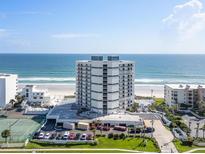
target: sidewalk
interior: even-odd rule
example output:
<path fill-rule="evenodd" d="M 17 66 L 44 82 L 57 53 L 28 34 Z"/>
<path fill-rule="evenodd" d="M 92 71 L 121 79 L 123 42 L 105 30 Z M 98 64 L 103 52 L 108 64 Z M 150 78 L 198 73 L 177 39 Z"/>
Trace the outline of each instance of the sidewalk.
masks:
<path fill-rule="evenodd" d="M 175 146 L 172 142 L 172 141 L 174 138 L 173 134 L 168 130 L 167 130 L 161 122 L 160 120 L 155 120 L 153 126 L 155 130 L 153 134 L 153 136 L 156 140 L 162 153 L 178 153 L 178 152 Z M 145 120 L 145 122 L 146 126 L 151 127 L 152 127 L 151 122 L 150 120 Z"/>

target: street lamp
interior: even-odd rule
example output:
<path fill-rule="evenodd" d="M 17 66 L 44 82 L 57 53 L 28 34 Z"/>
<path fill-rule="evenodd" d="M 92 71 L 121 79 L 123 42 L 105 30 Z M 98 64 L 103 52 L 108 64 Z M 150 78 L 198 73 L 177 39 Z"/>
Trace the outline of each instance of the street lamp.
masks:
<path fill-rule="evenodd" d="M 153 98 L 153 89 L 151 89 L 151 98 Z"/>
<path fill-rule="evenodd" d="M 196 130 L 196 138 L 198 138 L 199 132 L 199 123 L 200 125 L 199 121 L 195 124 L 197 125 Z"/>
<path fill-rule="evenodd" d="M 153 138 L 153 134 L 154 128 L 153 130 L 154 121 L 152 117 L 151 123 L 152 127 L 151 134 L 152 139 Z"/>

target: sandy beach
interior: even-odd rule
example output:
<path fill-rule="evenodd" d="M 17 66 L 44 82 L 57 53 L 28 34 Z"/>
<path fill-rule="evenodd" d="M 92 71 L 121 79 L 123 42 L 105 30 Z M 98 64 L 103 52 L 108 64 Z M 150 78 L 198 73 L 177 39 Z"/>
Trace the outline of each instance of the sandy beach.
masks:
<path fill-rule="evenodd" d="M 63 96 L 74 95 L 75 89 L 75 84 L 71 85 L 72 84 L 35 84 L 38 89 L 47 89 L 50 94 L 54 96 Z M 162 98 L 163 96 L 164 98 L 164 87 L 163 85 L 145 84 L 136 84 L 135 87 L 135 95 L 138 96 L 151 96 L 151 92 L 153 89 L 153 96 Z M 26 85 L 24 84 L 20 84 L 19 87 L 20 88 L 21 88 Z"/>

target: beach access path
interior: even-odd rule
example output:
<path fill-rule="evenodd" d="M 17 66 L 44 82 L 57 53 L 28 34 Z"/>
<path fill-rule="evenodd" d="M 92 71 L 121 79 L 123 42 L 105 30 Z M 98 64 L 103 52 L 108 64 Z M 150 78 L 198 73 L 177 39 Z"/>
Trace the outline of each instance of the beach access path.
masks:
<path fill-rule="evenodd" d="M 174 137 L 172 133 L 167 129 L 164 126 L 160 120 L 154 120 L 153 126 L 155 130 L 153 133 L 153 136 L 156 140 L 162 153 L 178 153 L 178 152 L 175 146 L 172 141 L 173 141 Z M 152 127 L 151 120 L 145 120 L 145 125 L 149 127 Z"/>

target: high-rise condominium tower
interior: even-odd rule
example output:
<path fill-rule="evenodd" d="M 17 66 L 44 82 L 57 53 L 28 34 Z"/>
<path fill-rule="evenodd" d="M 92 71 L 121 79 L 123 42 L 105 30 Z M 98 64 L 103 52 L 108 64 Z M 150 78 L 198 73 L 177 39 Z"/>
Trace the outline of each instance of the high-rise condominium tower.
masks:
<path fill-rule="evenodd" d="M 0 73 L 0 108 L 4 108 L 6 105 L 7 104 L 13 99 L 15 99 L 15 97 L 17 93 L 18 76 L 14 74 L 4 74 Z"/>
<path fill-rule="evenodd" d="M 76 84 L 76 98 L 77 102 L 81 107 L 103 114 L 109 114 L 118 112 L 127 108 L 133 103 L 134 99 L 134 71 L 135 69 L 134 62 L 130 61 L 119 60 L 119 56 L 108 56 L 106 60 L 103 60 L 103 56 L 92 56 L 90 60 L 82 60 L 76 62 L 77 73 Z"/>

